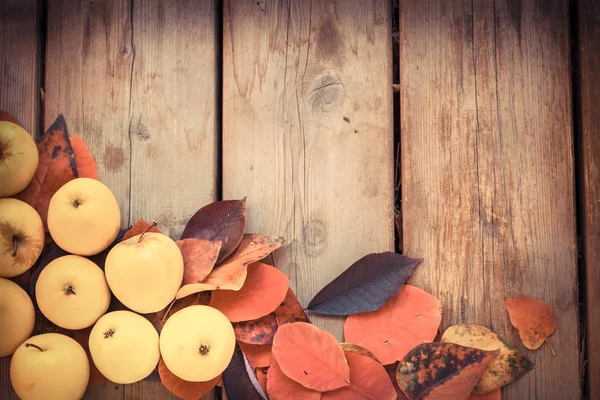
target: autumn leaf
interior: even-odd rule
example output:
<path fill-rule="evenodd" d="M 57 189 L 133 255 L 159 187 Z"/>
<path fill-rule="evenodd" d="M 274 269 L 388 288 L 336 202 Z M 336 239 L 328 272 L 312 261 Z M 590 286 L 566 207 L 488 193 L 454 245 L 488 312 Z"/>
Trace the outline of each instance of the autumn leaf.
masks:
<path fill-rule="evenodd" d="M 499 350 L 498 356 L 491 361 L 483 372 L 480 380 L 473 390 L 473 394 L 484 394 L 500 388 L 520 378 L 528 372 L 534 367 L 533 363 L 526 358 L 519 350 L 510 345 L 501 337 L 487 328 L 480 325 L 470 324 L 459 324 L 450 327 L 445 331 L 440 342 L 452 343 L 488 351 Z"/>
<path fill-rule="evenodd" d="M 213 268 L 216 262 L 221 246 L 221 241 L 214 242 L 202 239 L 183 239 L 176 242 L 182 254 L 184 262 L 184 270 L 183 285 L 202 282 L 209 274 Z"/>
<path fill-rule="evenodd" d="M 393 297 L 382 307 L 376 311 L 367 313 L 351 315 L 347 318 L 344 328 L 344 337 L 346 342 L 357 344 L 371 351 L 384 364 L 391 364 L 400 359 L 413 348 L 419 344 L 433 341 L 441 321 L 441 305 L 438 299 L 422 290 L 410 285 L 404 285 L 398 294 Z"/>
<path fill-rule="evenodd" d="M 143 231 L 160 233 L 160 230 L 153 226 L 151 226 L 152 224 L 147 222 L 143 220 L 138 220 L 129 230 L 128 229 L 120 241 L 124 241 L 130 238 L 143 233 Z"/>
<path fill-rule="evenodd" d="M 467 399 L 472 390 L 479 380 L 485 368 L 500 351 L 486 351 L 450 343 L 425 343 L 419 345 L 410 351 L 398 365 L 397 376 L 398 385 L 410 400 L 434 399 Z"/>
<path fill-rule="evenodd" d="M 537 350 L 543 343 L 557 328 L 557 318 L 554 312 L 550 306 L 541 300 L 526 296 L 517 296 L 519 297 L 506 298 L 505 302 L 511 323 L 517 330 L 524 346 L 531 350 Z"/>
<path fill-rule="evenodd" d="M 14 116 L 11 114 L 9 112 L 0 110 L 0 121 L 4 121 L 11 122 L 20 126 L 21 126 Z"/>
<path fill-rule="evenodd" d="M 161 381 L 165 388 L 178 397 L 185 400 L 196 400 L 209 393 L 215 386 L 221 377 L 220 375 L 212 380 L 205 382 L 192 382 L 186 381 L 176 376 L 169 370 L 161 357 L 158 366 L 158 371 Z"/>
<path fill-rule="evenodd" d="M 294 292 L 289 288 L 285 298 L 281 305 L 274 311 L 275 317 L 279 326 L 287 323 L 300 322 L 305 322 L 310 323 L 310 321 L 299 302 Z"/>
<path fill-rule="evenodd" d="M 71 136 L 70 139 L 71 144 L 75 157 L 76 161 L 76 165 L 79 177 L 85 178 L 89 178 L 98 180 L 98 174 L 96 164 L 93 156 L 86 144 L 82 138 L 78 136 Z"/>
<path fill-rule="evenodd" d="M 482 395 L 477 395 L 471 394 L 468 398 L 467 400 L 502 400 L 501 389 L 497 389 L 495 390 Z"/>
<path fill-rule="evenodd" d="M 259 368 L 255 369 L 255 374 L 258 382 L 264 393 L 267 393 L 267 376 L 269 368 Z"/>
<path fill-rule="evenodd" d="M 267 391 L 268 395 L 271 400 L 287 400 L 292 399 L 315 400 L 319 400 L 321 397 L 321 392 L 308 388 L 286 376 L 281 369 L 274 357 L 273 356 L 267 375 Z"/>
<path fill-rule="evenodd" d="M 209 204 L 197 211 L 188 222 L 183 232 L 181 239 L 194 238 L 212 241 L 222 241 L 222 246 L 218 257 L 217 264 L 227 257 L 237 248 L 241 241 L 246 227 L 246 198 L 239 200 L 218 201 Z"/>
<path fill-rule="evenodd" d="M 344 352 L 349 353 L 347 352 L 352 352 L 372 358 L 375 361 L 380 362 L 377 358 L 372 352 L 361 346 L 355 344 L 347 343 L 341 343 L 341 346 L 344 351 Z"/>
<path fill-rule="evenodd" d="M 411 275 L 415 267 L 422 260 L 409 258 L 393 252 L 369 254 L 356 262 L 335 279 L 323 288 L 309 303 L 308 309 L 316 313 L 332 315 L 348 315 L 373 311 L 377 310 L 381 307 L 393 296 L 398 293 L 401 287 Z"/>
<path fill-rule="evenodd" d="M 264 345 L 253 345 L 238 341 L 238 344 L 242 350 L 249 364 L 252 369 L 269 367 L 271 362 L 272 345 L 268 344 Z"/>
<path fill-rule="evenodd" d="M 333 335 L 305 322 L 298 322 L 281 325 L 274 337 L 272 351 L 278 364 L 285 375 L 306 387 L 318 391 L 328 391 L 347 386 L 350 378 L 350 371 L 343 350 Z"/>
<path fill-rule="evenodd" d="M 230 321 L 235 322 L 251 320 L 259 318 L 272 312 L 279 306 L 285 297 L 289 286 L 289 279 L 285 274 L 274 267 L 260 262 L 248 266 L 248 275 L 244 285 L 239 291 L 223 290 L 214 291 L 211 298 L 210 306 L 219 310 L 228 317 Z"/>
<path fill-rule="evenodd" d="M 253 263 L 261 260 L 281 246 L 282 242 L 282 238 L 257 234 L 246 234 L 243 238 L 240 244 L 233 254 L 227 258 L 224 262 L 213 269 L 203 283 L 214 286 L 220 289 L 233 290 L 239 290 L 244 284 L 247 274 L 247 266 Z"/>
<path fill-rule="evenodd" d="M 321 398 L 324 400 L 344 400 L 348 399 L 365 400 L 396 400 L 396 392 L 383 365 L 369 357 L 346 349 L 345 354 L 350 370 L 350 385 L 333 391 L 323 393 Z"/>
<path fill-rule="evenodd" d="M 39 152 L 39 161 L 38 168 L 32 180 L 26 188 L 15 197 L 31 205 L 40 215 L 47 232 L 47 214 L 50 201 L 55 192 L 67 182 L 79 176 L 76 166 L 75 156 L 68 135 L 66 123 L 61 114 L 36 144 Z"/>
<path fill-rule="evenodd" d="M 271 344 L 278 327 L 274 312 L 267 315 L 255 320 L 245 321 L 233 323 L 235 333 L 238 340 L 249 344 L 261 345 L 262 344 Z"/>
<path fill-rule="evenodd" d="M 178 291 L 176 295 L 176 300 L 189 296 L 193 294 L 220 289 L 220 287 L 208 284 L 202 283 L 192 283 L 181 287 Z"/>
<path fill-rule="evenodd" d="M 223 373 L 223 385 L 227 398 L 231 400 L 241 399 L 246 400 L 268 400 L 266 395 L 263 390 L 242 351 L 238 344 L 236 346 L 234 353 L 230 363 Z"/>
<path fill-rule="evenodd" d="M 396 371 L 399 364 L 399 362 L 397 362 L 393 364 L 385 365 L 384 368 L 385 368 L 389 378 L 396 392 L 396 399 L 399 400 L 407 400 L 407 398 L 404 393 L 400 388 L 396 379 Z"/>

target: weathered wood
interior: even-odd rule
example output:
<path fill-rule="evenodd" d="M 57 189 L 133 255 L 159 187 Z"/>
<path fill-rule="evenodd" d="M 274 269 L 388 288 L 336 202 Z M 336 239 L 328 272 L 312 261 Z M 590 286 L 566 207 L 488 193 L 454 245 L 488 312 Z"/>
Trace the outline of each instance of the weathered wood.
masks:
<path fill-rule="evenodd" d="M 359 258 L 371 252 L 393 250 L 393 156 L 391 70 L 391 17 L 388 1 L 254 1 L 230 0 L 224 2 L 223 131 L 223 197 L 227 199 L 247 197 L 248 231 L 284 236 L 287 244 L 274 256 L 274 264 L 289 275 L 293 289 L 304 306 L 325 285 Z M 312 315 L 315 324 L 341 338 L 343 318 L 328 318 Z"/>
<path fill-rule="evenodd" d="M 423 257 L 424 261 L 416 270 L 411 282 L 438 296 L 443 304 L 443 327 L 464 321 L 486 325 L 519 347 L 524 348 L 509 321 L 503 299 L 514 295 L 528 295 L 543 299 L 553 307 L 559 319 L 558 330 L 549 340 L 558 355 L 553 357 L 547 344 L 536 352 L 524 351 L 538 366 L 522 379 L 502 390 L 506 399 L 579 398 L 579 340 L 572 128 L 569 59 L 568 2 L 560 0 L 510 1 L 429 1 L 402 0 L 400 10 L 400 42 L 403 221 L 404 249 L 409 256 Z"/>
<path fill-rule="evenodd" d="M 46 102 L 45 119 L 47 124 L 60 113 L 64 114 L 72 134 L 83 136 L 96 158 L 100 179 L 113 190 L 121 206 L 123 227 L 140 218 L 158 220 L 161 231 L 178 239 L 186 221 L 198 208 L 215 199 L 216 166 L 215 145 L 216 76 L 215 1 L 159 1 L 133 2 L 129 0 L 113 0 L 98 2 L 73 2 L 66 0 L 53 0 L 48 3 L 49 13 L 46 77 Z M 88 391 L 87 398 L 133 398 L 156 399 L 173 398 L 159 382 L 141 382 L 124 386 L 109 384 Z"/>
<path fill-rule="evenodd" d="M 600 315 L 598 311 L 600 307 L 600 117 L 597 107 L 600 102 L 600 5 L 597 1 L 587 0 L 581 0 L 579 6 L 579 44 L 581 87 L 582 158 L 583 192 L 583 234 L 584 256 L 586 272 L 586 282 L 581 283 L 586 286 L 587 293 L 586 304 L 587 313 L 586 346 L 588 355 L 587 374 L 589 381 L 589 387 L 590 399 L 600 399 Z"/>
<path fill-rule="evenodd" d="M 39 136 L 40 128 L 40 86 L 42 73 L 41 66 L 41 53 L 40 32 L 41 6 L 37 0 L 5 0 L 0 2 L 0 110 L 7 111 L 14 115 L 22 126 L 35 137 Z M 0 361 L 0 398 L 4 400 L 18 399 L 10 383 L 10 357 L 2 357 Z"/>

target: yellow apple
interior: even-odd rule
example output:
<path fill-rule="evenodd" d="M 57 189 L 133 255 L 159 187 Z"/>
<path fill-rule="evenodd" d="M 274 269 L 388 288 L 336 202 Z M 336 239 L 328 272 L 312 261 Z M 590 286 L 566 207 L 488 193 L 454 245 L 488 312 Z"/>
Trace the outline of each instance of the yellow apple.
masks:
<path fill-rule="evenodd" d="M 21 274 L 27 271 L 36 261 L 43 250 L 45 235 L 43 224 L 41 218 L 35 209 L 26 203 L 20 200 L 12 198 L 0 199 L 0 277 L 13 277 Z"/>
<path fill-rule="evenodd" d="M 53 260 L 43 269 L 38 278 L 35 289 L 37 303 L 43 315 L 55 324 L 66 329 L 75 330 L 87 328 L 95 323 L 108 309 L 111 296 L 103 271 L 93 262 L 86 258 L 75 255 L 67 255 Z"/>
<path fill-rule="evenodd" d="M 177 245 L 172 239 L 161 233 L 148 232 L 133 237 L 118 244 L 111 249 L 106 259 L 105 266 L 106 277 L 110 288 L 115 296 L 127 307 L 132 310 L 143 314 L 155 312 L 162 310 L 175 298 L 176 294 L 182 283 L 184 266 L 182 254 Z"/>
<path fill-rule="evenodd" d="M 120 209 L 115 197 L 108 187 L 95 179 L 85 178 L 78 178 L 65 183 L 53 196 L 49 204 L 48 215 L 48 228 L 52 237 L 59 247 L 70 253 L 85 256 L 94 255 L 106 249 L 117 237 L 120 227 Z"/>
<path fill-rule="evenodd" d="M 11 355 L 16 349 L 21 344 L 31 335 L 35 321 L 35 314 L 33 304 L 28 294 L 17 284 L 7 279 L 0 278 L 0 357 Z"/>
<path fill-rule="evenodd" d="M 161 332 L 160 339 L 160 349 L 162 357 L 168 369 L 175 375 L 184 380 L 194 382 L 204 382 L 213 379 L 223 372 L 230 362 L 235 349 L 235 334 L 231 323 L 223 313 L 212 307 L 201 305 L 194 305 L 182 309 L 171 316 L 166 322 Z"/>
<path fill-rule="evenodd" d="M 22 127 L 14 123 L 6 121 L 0 121 L 0 197 L 10 197 L 20 192 L 26 188 L 32 179 L 38 167 L 39 159 L 39 155 L 37 147 L 31 135 Z"/>
<path fill-rule="evenodd" d="M 160 359 L 159 344 L 159 336 L 153 325 L 145 318 L 133 312 L 123 310 L 108 313 L 101 317 L 93 327 L 89 337 L 89 349 L 94 363 L 98 369 L 106 378 L 115 383 L 126 384 L 137 382 L 147 377 L 156 367 Z"/>
<path fill-rule="evenodd" d="M 31 337 L 18 347 L 13 355 L 10 366 L 10 376 L 13 388 L 21 400 L 35 400 L 39 399 L 50 400 L 61 400 L 80 399 L 86 390 L 90 374 L 89 362 L 85 351 L 79 343 L 67 336 L 55 333 L 48 333 Z"/>

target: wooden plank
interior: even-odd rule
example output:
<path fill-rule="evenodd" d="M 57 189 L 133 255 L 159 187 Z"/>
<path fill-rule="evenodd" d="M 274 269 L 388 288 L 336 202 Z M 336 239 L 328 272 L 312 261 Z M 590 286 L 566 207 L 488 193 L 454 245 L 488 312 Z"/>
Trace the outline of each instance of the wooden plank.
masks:
<path fill-rule="evenodd" d="M 403 220 L 404 249 L 407 255 L 424 257 L 411 282 L 438 296 L 444 305 L 443 327 L 462 322 L 484 324 L 523 349 L 504 307 L 503 297 L 526 295 L 542 298 L 553 307 L 559 319 L 558 331 L 549 339 L 558 354 L 554 358 L 546 344 L 536 352 L 524 351 L 538 366 L 525 377 L 504 389 L 504 398 L 576 398 L 580 397 L 576 235 L 574 201 L 572 128 L 569 59 L 568 2 L 560 0 L 544 1 L 434 1 L 401 0 L 400 41 Z"/>
<path fill-rule="evenodd" d="M 35 137 L 40 134 L 40 93 L 41 73 L 41 45 L 40 40 L 41 6 L 37 0 L 6 0 L 0 2 L 0 110 L 7 111 L 14 115 L 23 127 Z M 19 399 L 10 384 L 10 357 L 0 358 L 0 398 L 8 400 Z"/>
<path fill-rule="evenodd" d="M 140 218 L 158 220 L 160 230 L 174 238 L 179 238 L 186 220 L 201 206 L 215 199 L 216 165 L 215 147 L 216 105 L 215 79 L 216 63 L 214 1 L 159 1 L 135 2 L 124 0 L 73 3 L 67 0 L 53 0 L 49 2 L 48 52 L 46 78 L 46 125 L 59 113 L 64 113 L 72 134 L 82 135 L 95 155 L 101 180 L 113 190 L 121 206 L 123 227 Z M 88 392 L 86 398 L 135 398 L 154 399 L 175 398 L 158 382 L 142 382 L 132 385 L 104 385 Z"/>
<path fill-rule="evenodd" d="M 384 0 L 371 1 L 256 1 L 230 0 L 224 2 L 223 143 L 223 197 L 227 199 L 247 197 L 248 221 L 247 231 L 285 236 L 287 245 L 274 256 L 274 264 L 289 275 L 293 289 L 304 306 L 326 284 L 361 257 L 371 252 L 393 250 L 393 170 L 391 30 L 389 2 Z M 311 319 L 318 326 L 342 338 L 342 318 L 328 318 L 312 315 Z"/>
<path fill-rule="evenodd" d="M 586 272 L 586 292 L 587 326 L 586 333 L 587 365 L 586 369 L 589 382 L 589 389 L 590 399 L 600 399 L 600 316 L 597 311 L 600 307 L 600 139 L 600 116 L 597 111 L 597 105 L 600 101 L 600 5 L 597 1 L 587 0 L 580 0 L 579 5 L 579 46 L 581 86 L 581 112 L 582 134 L 581 149 L 582 153 L 583 199 L 583 234 L 584 256 Z"/>

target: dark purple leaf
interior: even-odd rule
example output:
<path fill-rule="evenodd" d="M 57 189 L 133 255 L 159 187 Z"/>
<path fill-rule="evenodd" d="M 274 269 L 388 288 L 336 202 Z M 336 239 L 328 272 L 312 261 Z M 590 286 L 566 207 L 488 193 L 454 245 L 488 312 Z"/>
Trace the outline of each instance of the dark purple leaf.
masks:
<path fill-rule="evenodd" d="M 236 348 L 229 366 L 225 370 L 222 375 L 224 388 L 228 399 L 231 400 L 268 400 L 242 351 L 237 343 Z"/>
<path fill-rule="evenodd" d="M 310 302 L 308 309 L 316 313 L 332 315 L 346 315 L 374 311 L 378 309 L 397 293 L 401 287 L 411 275 L 415 267 L 422 260 L 409 258 L 393 252 L 383 252 L 370 254 L 360 259 L 320 291 Z"/>
<path fill-rule="evenodd" d="M 222 246 L 217 260 L 217 264 L 231 254 L 241 242 L 246 226 L 246 198 L 239 200 L 218 201 L 211 203 L 197 211 L 187 224 L 182 235 L 181 239 L 194 238 L 222 242 Z"/>

